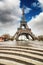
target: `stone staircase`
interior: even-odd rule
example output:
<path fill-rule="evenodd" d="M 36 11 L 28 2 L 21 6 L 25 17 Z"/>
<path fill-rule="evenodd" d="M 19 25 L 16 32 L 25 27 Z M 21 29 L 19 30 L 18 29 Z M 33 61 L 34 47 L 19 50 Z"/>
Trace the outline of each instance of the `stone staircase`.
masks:
<path fill-rule="evenodd" d="M 3 45 L 2 47 L 0 44 L 0 65 L 43 65 L 43 49 L 36 48 L 29 46 L 7 46 Z"/>

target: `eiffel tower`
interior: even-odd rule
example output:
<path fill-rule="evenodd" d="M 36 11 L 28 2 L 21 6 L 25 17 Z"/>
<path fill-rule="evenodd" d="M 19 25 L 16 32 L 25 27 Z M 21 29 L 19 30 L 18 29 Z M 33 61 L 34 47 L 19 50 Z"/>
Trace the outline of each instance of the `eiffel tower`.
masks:
<path fill-rule="evenodd" d="M 20 26 L 17 31 L 13 37 L 13 39 L 14 39 L 18 40 L 19 36 L 24 35 L 25 35 L 27 39 L 29 39 L 29 35 L 32 39 L 33 40 L 37 39 L 36 38 L 34 34 L 33 34 L 31 30 L 28 26 L 26 21 L 25 20 L 24 7 L 22 9 L 22 19 L 20 23 Z"/>

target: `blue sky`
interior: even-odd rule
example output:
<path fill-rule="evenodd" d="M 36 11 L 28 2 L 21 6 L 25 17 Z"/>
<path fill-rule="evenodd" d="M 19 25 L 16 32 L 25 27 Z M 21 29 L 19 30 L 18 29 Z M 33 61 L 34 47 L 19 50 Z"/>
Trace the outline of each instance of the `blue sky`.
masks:
<path fill-rule="evenodd" d="M 39 7 L 39 6 L 38 2 L 39 4 L 38 0 L 21 0 L 20 6 L 22 9 L 23 4 L 25 7 L 26 9 L 26 7 L 32 9 L 27 13 L 25 14 L 26 18 L 27 22 L 28 21 L 33 17 L 34 17 L 40 13 L 41 11 L 42 13 L 41 7 Z"/>
<path fill-rule="evenodd" d="M 25 17 L 28 27 L 29 25 L 29 29 L 30 27 L 32 31 L 35 35 L 43 35 L 43 0 L 0 0 L 0 35 L 2 35 L 6 33 L 7 34 L 14 35 L 17 30 L 17 29 L 20 25 L 20 21 L 22 17 L 22 8 L 24 4 L 25 15 Z"/>

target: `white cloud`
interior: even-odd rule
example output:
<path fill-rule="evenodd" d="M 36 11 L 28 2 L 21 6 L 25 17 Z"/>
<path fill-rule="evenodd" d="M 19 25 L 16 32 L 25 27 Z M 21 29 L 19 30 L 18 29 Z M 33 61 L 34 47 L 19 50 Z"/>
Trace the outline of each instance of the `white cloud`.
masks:
<path fill-rule="evenodd" d="M 10 0 L 2 0 L 1 2 L 0 0 L 0 5 L 1 3 L 0 7 L 9 8 L 16 6 L 18 7 L 20 4 L 20 0 L 12 0 L 14 1 Z"/>
<path fill-rule="evenodd" d="M 31 10 L 31 8 L 26 7 L 25 10 L 25 14 L 29 13 Z"/>
<path fill-rule="evenodd" d="M 28 25 L 32 30 L 35 35 L 43 35 L 43 12 L 41 12 L 41 13 L 34 18 L 34 16 L 28 23 Z"/>
<path fill-rule="evenodd" d="M 20 23 L 16 23 L 15 25 L 6 24 L 6 25 L 1 26 L 0 31 L 1 29 L 0 34 L 0 35 L 7 34 L 9 34 L 13 36 L 16 32 L 18 27 L 19 27 Z"/>
<path fill-rule="evenodd" d="M 43 0 L 38 0 L 41 8 L 42 8 L 43 11 Z"/>
<path fill-rule="evenodd" d="M 34 4 L 33 2 L 31 6 L 36 7 L 41 7 L 39 1 L 38 3 L 34 2 Z"/>
<path fill-rule="evenodd" d="M 37 0 L 42 4 L 43 4 L 43 0 Z"/>
<path fill-rule="evenodd" d="M 34 7 L 38 6 L 37 5 L 35 1 L 32 5 Z"/>
<path fill-rule="evenodd" d="M 21 16 L 22 12 L 20 8 L 20 0 L 3 0 L 1 1 L 0 2 L 0 28 L 1 32 L 0 30 L 0 35 L 4 33 L 8 33 L 12 35 L 15 34 L 16 30 L 19 25 L 19 23 Z"/>

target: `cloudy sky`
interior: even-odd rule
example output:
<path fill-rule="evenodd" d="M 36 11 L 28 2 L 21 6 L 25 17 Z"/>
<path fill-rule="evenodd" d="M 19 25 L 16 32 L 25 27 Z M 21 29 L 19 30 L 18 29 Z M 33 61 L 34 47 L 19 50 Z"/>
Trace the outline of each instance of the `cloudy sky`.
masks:
<path fill-rule="evenodd" d="M 18 26 L 19 28 L 21 18 L 22 16 L 22 6 L 24 5 L 25 12 L 25 16 L 26 22 L 27 22 L 29 27 L 31 28 L 33 33 L 36 35 L 43 35 L 43 0 L 0 0 L 0 35 L 4 34 L 7 33 L 5 34 L 9 33 L 10 35 L 14 35 L 17 30 Z"/>

